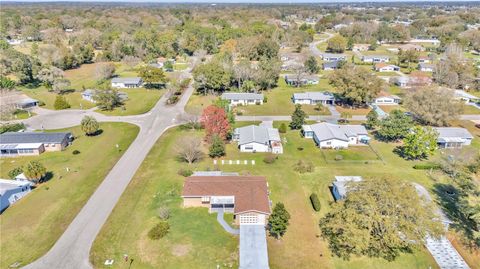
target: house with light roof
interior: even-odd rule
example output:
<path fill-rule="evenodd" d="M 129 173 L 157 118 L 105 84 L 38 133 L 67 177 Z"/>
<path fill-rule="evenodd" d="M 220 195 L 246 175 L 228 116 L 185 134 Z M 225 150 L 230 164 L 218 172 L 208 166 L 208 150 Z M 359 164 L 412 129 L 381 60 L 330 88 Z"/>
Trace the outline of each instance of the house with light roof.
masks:
<path fill-rule="evenodd" d="M 347 148 L 351 145 L 355 145 L 364 144 L 368 143 L 370 139 L 367 132 L 366 128 L 362 125 L 341 125 L 324 122 L 310 125 L 302 125 L 302 133 L 305 138 L 312 138 L 316 144 L 320 148 L 331 148 L 336 149 Z"/>

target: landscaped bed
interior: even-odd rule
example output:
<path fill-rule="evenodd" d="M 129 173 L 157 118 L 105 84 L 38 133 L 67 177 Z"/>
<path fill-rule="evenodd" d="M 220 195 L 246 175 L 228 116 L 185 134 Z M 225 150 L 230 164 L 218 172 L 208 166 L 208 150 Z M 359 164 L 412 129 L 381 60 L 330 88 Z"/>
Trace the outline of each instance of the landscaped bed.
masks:
<path fill-rule="evenodd" d="M 71 146 L 64 151 L 58 152 L 47 152 L 37 156 L 0 159 L 0 174 L 2 178 L 8 178 L 8 172 L 12 169 L 32 160 L 37 160 L 43 164 L 53 177 L 47 182 L 43 183 L 29 194 L 9 208 L 0 216 L 1 228 L 0 250 L 2 254 L 0 268 L 7 268 L 18 261 L 22 267 L 38 258 L 47 252 L 68 226 L 100 183 L 122 155 L 136 136 L 139 130 L 136 126 L 124 123 L 103 123 L 99 125 L 103 132 L 98 136 L 86 137 L 79 127 L 69 128 L 61 131 L 70 131 L 77 137 Z M 76 149 L 81 153 L 76 155 L 72 154 Z M 117 150 L 116 144 L 120 145 Z"/>

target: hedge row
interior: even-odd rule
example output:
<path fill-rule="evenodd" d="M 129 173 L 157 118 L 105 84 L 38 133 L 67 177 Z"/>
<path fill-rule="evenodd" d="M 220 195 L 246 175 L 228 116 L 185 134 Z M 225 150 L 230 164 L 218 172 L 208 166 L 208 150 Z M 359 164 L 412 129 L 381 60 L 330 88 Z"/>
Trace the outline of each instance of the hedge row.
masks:
<path fill-rule="evenodd" d="M 310 195 L 310 199 L 313 209 L 318 212 L 319 210 L 320 212 L 321 206 L 320 202 L 316 193 L 313 193 Z"/>
<path fill-rule="evenodd" d="M 417 164 L 413 166 L 414 169 L 423 170 L 427 170 L 434 169 L 434 170 L 442 168 L 441 167 L 441 165 L 434 163 L 425 163 L 421 164 Z"/>

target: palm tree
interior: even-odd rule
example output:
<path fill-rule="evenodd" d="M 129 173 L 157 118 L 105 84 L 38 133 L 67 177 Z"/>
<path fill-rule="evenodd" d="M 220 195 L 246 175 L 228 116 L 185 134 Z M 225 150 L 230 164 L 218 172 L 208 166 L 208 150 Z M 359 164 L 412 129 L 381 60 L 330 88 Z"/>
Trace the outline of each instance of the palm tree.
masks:
<path fill-rule="evenodd" d="M 82 119 L 81 124 L 81 128 L 84 133 L 88 136 L 94 135 L 98 132 L 99 128 L 99 124 L 95 118 L 91 116 L 86 116 Z"/>

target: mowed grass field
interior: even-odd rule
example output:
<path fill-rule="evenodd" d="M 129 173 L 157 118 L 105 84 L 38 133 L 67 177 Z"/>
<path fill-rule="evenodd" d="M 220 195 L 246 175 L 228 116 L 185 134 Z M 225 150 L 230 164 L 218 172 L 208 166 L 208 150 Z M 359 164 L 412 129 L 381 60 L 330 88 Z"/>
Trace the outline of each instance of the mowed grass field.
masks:
<path fill-rule="evenodd" d="M 388 177 L 403 181 L 417 182 L 431 189 L 434 183 L 424 171 L 412 169 L 415 162 L 402 159 L 392 152 L 397 145 L 373 141 L 372 146 L 379 154 L 385 162 L 368 162 L 375 156 L 368 147 L 354 147 L 346 156 L 344 161 L 326 161 L 320 149 L 316 148 L 312 140 L 301 137 L 298 131 L 289 131 L 282 135 L 287 141 L 284 145 L 284 152 L 274 164 L 263 163 L 264 153 L 240 153 L 234 144 L 228 144 L 225 160 L 256 160 L 256 165 L 219 165 L 215 167 L 211 158 L 204 158 L 201 162 L 191 165 L 176 161 L 177 144 L 186 136 L 204 136 L 202 131 L 187 131 L 175 128 L 166 132 L 151 151 L 96 240 L 91 253 L 91 260 L 96 268 L 104 268 L 103 262 L 107 259 L 115 259 L 114 268 L 128 268 L 128 263 L 118 262 L 126 252 L 133 259 L 136 268 L 213 268 L 218 264 L 222 268 L 228 268 L 231 263 L 235 268 L 238 255 L 238 239 L 225 233 L 215 219 L 215 214 L 209 215 L 206 209 L 183 209 L 181 195 L 184 178 L 176 173 L 179 169 L 204 170 L 219 168 L 219 170 L 266 176 L 271 193 L 270 197 L 273 202 L 283 202 L 292 216 L 287 233 L 280 241 L 268 237 L 268 249 L 271 268 L 389 268 L 397 269 L 410 268 L 438 268 L 430 254 L 422 248 L 411 253 L 402 255 L 393 262 L 365 257 L 353 257 L 347 261 L 331 256 L 327 242 L 320 236 L 319 219 L 329 211 L 333 199 L 329 188 L 335 175 L 359 175 L 365 177 Z M 170 233 L 158 241 L 149 240 L 146 233 L 157 221 L 158 208 L 166 204 L 172 212 L 169 222 L 171 226 Z M 293 165 L 300 160 L 311 161 L 315 167 L 314 173 L 300 174 L 293 170 Z M 319 195 L 322 207 L 320 212 L 314 212 L 307 197 L 314 191 Z M 278 127 L 281 122 L 275 122 L 274 126 Z M 242 126 L 249 123 L 241 122 Z"/>
<path fill-rule="evenodd" d="M 47 152 L 38 156 L 0 159 L 0 178 L 8 178 L 9 171 L 32 160 L 39 160 L 53 176 L 50 180 L 42 184 L 25 197 L 6 210 L 0 217 L 1 226 L 0 231 L 1 236 L 0 245 L 1 258 L 0 267 L 4 269 L 17 262 L 24 266 L 38 258 L 47 252 L 68 226 L 103 179 L 135 138 L 139 130 L 137 126 L 124 123 L 100 123 L 103 134 L 93 137 L 86 137 L 79 127 L 69 128 L 61 131 L 70 131 L 77 137 L 71 146 L 61 152 Z M 71 154 L 75 150 L 79 150 L 81 154 L 75 155 Z M 114 145 L 119 144 L 119 151 Z"/>
<path fill-rule="evenodd" d="M 86 109 L 93 108 L 96 104 L 82 99 L 81 92 L 85 89 L 95 89 L 99 87 L 98 81 L 96 78 L 96 69 L 100 63 L 93 63 L 91 64 L 84 64 L 78 68 L 65 71 L 65 77 L 70 80 L 71 84 L 70 88 L 76 91 L 64 95 L 72 109 Z M 97 111 L 107 115 L 134 115 L 146 113 L 154 106 L 166 90 L 149 90 L 142 88 L 137 88 L 133 89 L 118 89 L 128 94 L 128 98 L 122 107 L 118 107 L 111 111 Z M 30 97 L 45 102 L 44 108 L 50 109 L 54 109 L 54 102 L 57 95 L 53 92 L 49 92 L 44 86 L 32 89 L 22 87 L 22 91 Z M 115 63 L 116 69 L 116 74 L 121 77 L 126 77 L 137 76 L 136 71 L 122 63 Z"/>
<path fill-rule="evenodd" d="M 330 86 L 325 78 L 321 78 L 319 85 L 312 85 L 301 87 L 293 87 L 287 85 L 282 77 L 279 80 L 277 87 L 271 90 L 263 92 L 264 96 L 267 98 L 267 102 L 262 105 L 236 106 L 235 111 L 247 116 L 262 115 L 270 116 L 273 115 L 291 115 L 295 109 L 295 105 L 292 101 L 292 97 L 294 93 L 298 93 L 312 91 L 332 91 L 332 87 Z M 197 114 L 201 114 L 202 110 L 209 105 L 220 96 L 204 95 L 193 94 L 186 106 L 186 112 Z M 330 112 L 325 108 L 322 110 L 316 110 L 316 105 L 302 105 L 302 109 L 309 115 L 330 115 Z"/>

